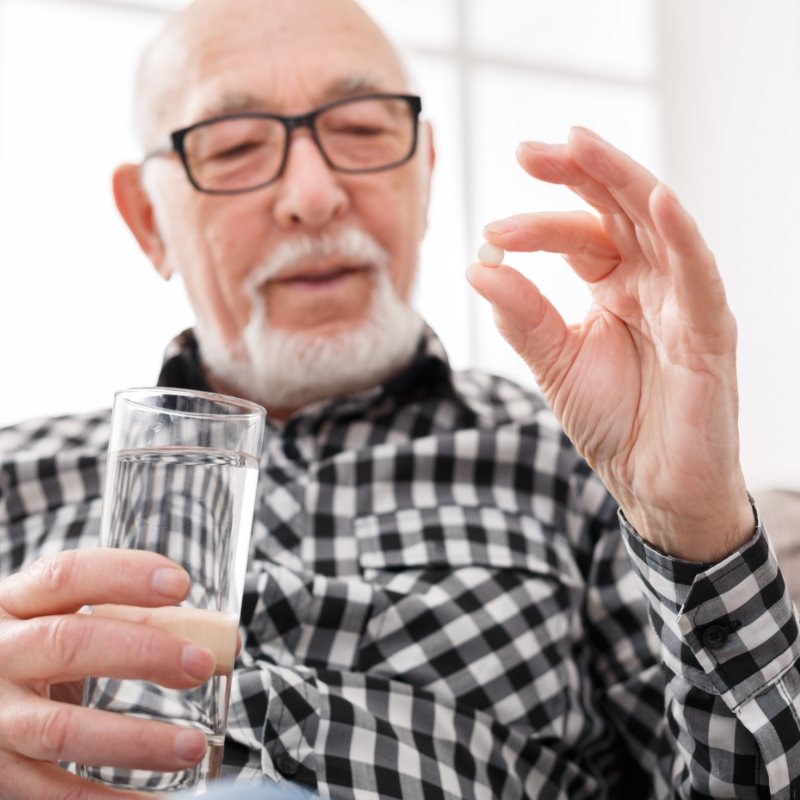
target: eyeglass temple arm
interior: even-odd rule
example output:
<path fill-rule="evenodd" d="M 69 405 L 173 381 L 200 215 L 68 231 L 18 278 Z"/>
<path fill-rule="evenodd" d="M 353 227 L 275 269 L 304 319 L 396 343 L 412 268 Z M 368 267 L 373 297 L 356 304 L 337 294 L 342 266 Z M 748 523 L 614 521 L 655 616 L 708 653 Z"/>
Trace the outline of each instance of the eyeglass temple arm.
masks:
<path fill-rule="evenodd" d="M 143 163 L 153 158 L 167 157 L 175 152 L 175 147 L 171 144 L 163 145 L 146 153 L 142 159 L 142 163 Z"/>

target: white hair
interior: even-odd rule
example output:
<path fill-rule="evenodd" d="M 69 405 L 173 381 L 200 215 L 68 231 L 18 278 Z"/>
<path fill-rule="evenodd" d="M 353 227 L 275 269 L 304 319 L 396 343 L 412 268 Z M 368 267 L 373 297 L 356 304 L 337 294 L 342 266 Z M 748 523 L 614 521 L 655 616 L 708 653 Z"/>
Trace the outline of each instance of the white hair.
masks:
<path fill-rule="evenodd" d="M 278 246 L 263 262 L 254 268 L 242 286 L 251 303 L 250 318 L 238 342 L 225 343 L 212 320 L 198 318 L 196 332 L 203 360 L 214 376 L 233 390 L 268 407 L 295 410 L 314 401 L 366 389 L 377 385 L 406 365 L 412 357 L 424 325 L 418 313 L 397 295 L 388 274 L 389 255 L 371 236 L 359 229 L 349 228 L 338 232 L 314 236 L 299 235 Z M 329 257 L 340 258 L 344 264 L 369 267 L 374 284 L 369 307 L 362 322 L 350 328 L 333 334 L 323 335 L 277 329 L 268 320 L 261 288 L 266 281 L 289 269 Z"/>

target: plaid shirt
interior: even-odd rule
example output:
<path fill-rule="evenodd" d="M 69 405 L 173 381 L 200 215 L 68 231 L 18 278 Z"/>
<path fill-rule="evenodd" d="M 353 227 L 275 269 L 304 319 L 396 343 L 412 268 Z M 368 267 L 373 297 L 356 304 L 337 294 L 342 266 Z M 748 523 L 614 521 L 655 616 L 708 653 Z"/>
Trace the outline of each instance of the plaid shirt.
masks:
<path fill-rule="evenodd" d="M 504 380 L 475 373 L 452 373 L 436 338 L 427 333 L 411 366 L 380 388 L 308 407 L 282 426 L 267 425 L 242 622 L 246 642 L 234 676 L 225 760 L 228 772 L 243 782 L 269 779 L 335 798 L 481 798 L 800 797 L 800 685 L 795 614 L 760 523 L 752 542 L 718 565 L 694 565 L 670 559 L 648 547 L 628 526 L 605 489 L 572 447 L 542 399 Z M 38 556 L 97 543 L 110 414 L 104 413 L 32 421 L 0 431 L 0 575 L 7 575 Z M 173 343 L 160 377 L 161 384 L 206 389 L 194 340 L 189 333 Z"/>

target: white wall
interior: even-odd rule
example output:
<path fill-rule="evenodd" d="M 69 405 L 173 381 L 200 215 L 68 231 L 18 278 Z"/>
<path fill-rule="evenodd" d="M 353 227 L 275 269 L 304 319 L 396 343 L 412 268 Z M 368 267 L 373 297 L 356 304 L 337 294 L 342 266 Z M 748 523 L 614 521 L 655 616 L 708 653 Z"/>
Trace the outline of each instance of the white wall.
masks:
<path fill-rule="evenodd" d="M 740 326 L 742 455 L 751 486 L 800 485 L 800 425 L 795 408 L 800 397 L 800 314 L 800 244 L 798 238 L 800 163 L 800 0 L 654 0 L 653 43 L 647 0 L 398 0 L 363 0 L 386 21 L 400 20 L 396 36 L 412 47 L 439 130 L 440 170 L 434 188 L 433 225 L 425 253 L 420 302 L 442 333 L 457 365 L 472 363 L 520 377 L 524 374 L 516 357 L 492 334 L 490 315 L 470 294 L 462 277 L 484 221 L 513 210 L 570 205 L 564 194 L 533 187 L 513 164 L 513 146 L 520 138 L 560 138 L 571 122 L 593 125 L 663 175 L 695 215 L 718 258 Z M 0 0 L 0 321 L 0 425 L 34 414 L 64 412 L 106 405 L 117 387 L 154 382 L 162 346 L 191 316 L 177 285 L 165 290 L 116 216 L 109 190 L 109 171 L 117 161 L 138 156 L 128 133 L 128 99 L 133 57 L 158 26 L 160 14 L 132 10 L 134 3 L 64 0 Z M 491 4 L 497 42 L 487 42 L 489 23 L 482 25 L 480 53 L 451 53 L 461 9 L 478 14 Z M 562 267 L 536 264 L 533 275 L 557 276 L 548 291 L 565 291 L 560 305 L 573 319 L 581 304 Z M 460 117 L 453 104 L 466 86 L 456 66 L 474 55 L 472 116 Z M 604 69 L 624 76 L 606 95 L 591 83 Z M 411 24 L 411 8 L 427 8 L 426 25 Z M 184 0 L 152 0 L 144 8 L 179 6 Z M 86 9 L 85 19 L 77 25 L 78 6 Z M 492 187 L 500 187 L 500 201 L 489 195 Z"/>
<path fill-rule="evenodd" d="M 797 188 L 800 183 L 800 4 L 795 0 L 772 0 L 762 3 L 749 0 L 659 0 L 657 27 L 660 41 L 664 176 L 699 222 L 725 277 L 730 303 L 739 322 L 739 360 L 741 395 L 742 456 L 751 489 L 773 484 L 800 487 L 800 313 L 800 197 Z"/>
<path fill-rule="evenodd" d="M 0 331 L 0 425 L 26 417 L 107 408 L 116 389 L 155 383 L 165 342 L 193 319 L 176 280 L 166 287 L 143 256 L 116 211 L 111 193 L 111 172 L 118 163 L 140 157 L 130 132 L 130 100 L 133 65 L 139 52 L 160 26 L 162 15 L 143 7 L 59 0 L 0 0 Z"/>
<path fill-rule="evenodd" d="M 165 287 L 140 252 L 114 210 L 109 183 L 114 164 L 141 156 L 129 135 L 130 88 L 135 56 L 158 27 L 163 13 L 186 0 L 0 0 L 0 266 L 9 279 L 0 290 L 0 342 L 5 391 L 0 391 L 0 425 L 33 416 L 105 407 L 117 388 L 154 383 L 164 345 L 192 318 L 177 280 Z M 424 115 L 434 123 L 438 148 L 429 231 L 422 251 L 416 303 L 441 336 L 456 367 L 474 365 L 532 383 L 529 371 L 495 331 L 489 307 L 468 286 L 463 273 L 476 252 L 483 223 L 514 211 L 574 206 L 575 198 L 565 189 L 534 182 L 514 162 L 515 145 L 524 138 L 562 139 L 575 121 L 592 126 L 657 169 L 659 141 L 653 83 L 652 0 L 501 0 L 361 0 L 407 51 L 424 97 Z M 516 257 L 572 322 L 581 317 L 589 301 L 586 291 L 557 256 Z"/>

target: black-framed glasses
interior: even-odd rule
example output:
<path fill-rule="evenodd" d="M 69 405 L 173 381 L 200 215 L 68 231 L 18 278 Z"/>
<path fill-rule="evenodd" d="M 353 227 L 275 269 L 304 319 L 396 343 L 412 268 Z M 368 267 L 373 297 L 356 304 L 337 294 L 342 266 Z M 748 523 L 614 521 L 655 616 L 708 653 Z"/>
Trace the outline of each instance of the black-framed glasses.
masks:
<path fill-rule="evenodd" d="M 262 188 L 278 179 L 286 165 L 292 131 L 307 126 L 328 167 L 344 173 L 368 173 L 390 169 L 409 161 L 416 149 L 421 100 L 417 95 L 397 94 L 370 94 L 333 101 L 302 115 L 287 116 L 258 112 L 231 113 L 205 120 L 173 132 L 170 136 L 172 146 L 146 154 L 145 159 L 177 153 L 193 186 L 199 191 L 214 194 L 237 194 Z"/>

